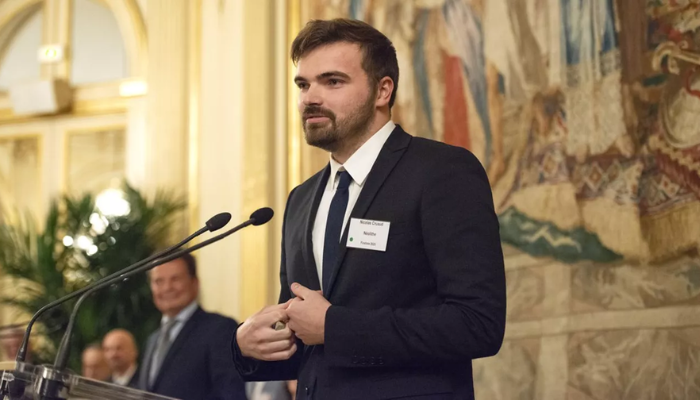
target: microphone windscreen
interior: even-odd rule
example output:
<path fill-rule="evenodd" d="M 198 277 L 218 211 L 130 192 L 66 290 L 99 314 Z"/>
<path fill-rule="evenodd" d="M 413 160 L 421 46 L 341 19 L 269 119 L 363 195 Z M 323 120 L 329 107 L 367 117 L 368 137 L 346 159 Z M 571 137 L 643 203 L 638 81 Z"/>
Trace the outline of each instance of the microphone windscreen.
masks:
<path fill-rule="evenodd" d="M 214 216 L 207 221 L 205 225 L 209 229 L 210 233 L 216 231 L 222 228 L 230 221 L 232 217 L 230 213 L 224 212 L 225 213 L 220 213 Z"/>
<path fill-rule="evenodd" d="M 261 208 L 255 211 L 249 216 L 252 221 L 252 225 L 257 226 L 267 223 L 274 215 L 274 211 L 268 207 L 264 207 L 266 208 Z"/>

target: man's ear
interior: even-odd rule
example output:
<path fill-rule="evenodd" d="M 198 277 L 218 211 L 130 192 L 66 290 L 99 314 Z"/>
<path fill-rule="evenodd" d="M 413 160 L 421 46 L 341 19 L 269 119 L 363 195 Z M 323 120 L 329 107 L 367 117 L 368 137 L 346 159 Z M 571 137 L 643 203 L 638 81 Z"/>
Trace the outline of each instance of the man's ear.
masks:
<path fill-rule="evenodd" d="M 376 101 L 375 103 L 377 107 L 381 107 L 388 106 L 395 88 L 393 80 L 390 77 L 386 76 L 379 81 L 378 86 Z"/>

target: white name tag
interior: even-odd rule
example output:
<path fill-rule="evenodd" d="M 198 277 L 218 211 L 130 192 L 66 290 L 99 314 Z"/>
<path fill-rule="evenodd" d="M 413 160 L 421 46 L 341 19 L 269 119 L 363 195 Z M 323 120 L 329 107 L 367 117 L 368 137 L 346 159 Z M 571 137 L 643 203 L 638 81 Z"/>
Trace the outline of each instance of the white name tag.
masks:
<path fill-rule="evenodd" d="M 387 245 L 390 223 L 385 221 L 366 220 L 362 219 L 352 218 L 350 224 L 346 246 L 349 248 L 355 248 L 379 251 L 385 251 Z"/>

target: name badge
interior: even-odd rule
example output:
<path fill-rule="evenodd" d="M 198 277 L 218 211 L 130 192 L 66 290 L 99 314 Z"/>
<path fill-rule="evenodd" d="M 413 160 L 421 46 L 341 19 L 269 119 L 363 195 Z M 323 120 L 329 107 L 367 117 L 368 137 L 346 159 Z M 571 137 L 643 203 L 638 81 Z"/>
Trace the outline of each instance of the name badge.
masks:
<path fill-rule="evenodd" d="M 354 248 L 381 251 L 385 251 L 387 245 L 390 223 L 385 221 L 380 221 L 351 218 L 346 246 L 349 248 Z"/>

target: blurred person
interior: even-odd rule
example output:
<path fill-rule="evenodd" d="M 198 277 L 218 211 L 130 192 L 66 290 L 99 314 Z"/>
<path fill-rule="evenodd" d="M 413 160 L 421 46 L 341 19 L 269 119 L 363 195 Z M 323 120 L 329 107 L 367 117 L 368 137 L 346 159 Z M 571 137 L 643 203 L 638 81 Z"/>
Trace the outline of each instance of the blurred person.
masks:
<path fill-rule="evenodd" d="M 270 381 L 266 382 L 248 382 L 246 385 L 248 400 L 293 400 L 293 396 L 291 395 L 286 381 Z"/>
<path fill-rule="evenodd" d="M 111 374 L 111 371 L 103 352 L 102 347 L 98 344 L 92 344 L 85 349 L 82 354 L 82 371 L 81 373 L 83 377 L 96 380 L 109 382 Z"/>
<path fill-rule="evenodd" d="M 139 381 L 139 388 L 158 394 L 185 400 L 246 399 L 245 385 L 230 360 L 230 341 L 236 330 L 238 323 L 233 319 L 205 311 L 198 305 L 199 282 L 197 276 L 197 266 L 195 258 L 188 254 L 182 257 L 154 268 L 149 274 L 150 287 L 156 308 L 162 312 L 161 327 L 149 337 L 142 360 Z"/>
<path fill-rule="evenodd" d="M 102 348 L 107 362 L 111 371 L 111 382 L 123 386 L 134 388 L 138 388 L 138 366 L 137 362 L 138 352 L 133 335 L 129 332 L 123 329 L 115 329 L 106 334 L 102 342 Z"/>
<path fill-rule="evenodd" d="M 4 358 L 8 360 L 14 360 L 22 343 L 25 331 L 22 327 L 16 327 L 0 332 L 0 345 L 4 354 Z M 28 348 L 27 356 L 24 362 L 31 363 L 31 353 Z"/>
<path fill-rule="evenodd" d="M 291 400 L 295 400 L 296 398 L 297 386 L 298 386 L 296 380 L 290 380 L 288 381 L 287 382 L 287 389 L 289 392 L 291 396 Z"/>

